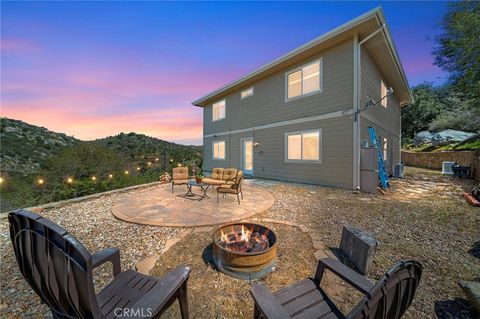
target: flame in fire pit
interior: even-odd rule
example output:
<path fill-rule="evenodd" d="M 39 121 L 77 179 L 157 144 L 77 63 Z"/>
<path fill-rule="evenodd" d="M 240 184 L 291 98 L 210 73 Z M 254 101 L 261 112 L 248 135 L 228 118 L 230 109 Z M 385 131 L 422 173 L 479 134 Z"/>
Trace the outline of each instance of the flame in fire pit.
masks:
<path fill-rule="evenodd" d="M 222 229 L 220 234 L 219 245 L 231 251 L 240 252 L 258 252 L 263 251 L 269 248 L 270 244 L 268 238 L 268 228 L 262 233 L 260 233 L 260 229 L 256 229 L 253 225 L 250 230 L 242 224 L 240 230 L 235 230 L 232 225 L 230 232 L 225 233 Z"/>

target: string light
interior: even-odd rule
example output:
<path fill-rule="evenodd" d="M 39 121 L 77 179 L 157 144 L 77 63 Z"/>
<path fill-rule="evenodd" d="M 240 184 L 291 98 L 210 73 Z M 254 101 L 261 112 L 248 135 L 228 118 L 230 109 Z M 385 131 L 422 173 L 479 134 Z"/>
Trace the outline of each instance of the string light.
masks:
<path fill-rule="evenodd" d="M 140 171 L 141 168 L 139 167 L 137 167 L 137 171 Z"/>
<path fill-rule="evenodd" d="M 155 158 L 155 161 L 158 162 L 159 160 L 159 158 Z"/>
<path fill-rule="evenodd" d="M 92 181 L 96 181 L 96 176 L 93 176 L 91 177 Z"/>
<path fill-rule="evenodd" d="M 170 159 L 170 163 L 173 163 L 173 159 Z"/>
<path fill-rule="evenodd" d="M 66 182 L 70 184 L 73 183 L 73 178 L 72 177 L 68 177 L 66 181 Z"/>
<path fill-rule="evenodd" d="M 39 179 L 37 180 L 39 181 L 37 181 L 39 185 L 43 185 L 45 181 L 41 178 Z"/>
<path fill-rule="evenodd" d="M 4 183 L 5 179 L 2 177 L 0 177 L 0 185 Z"/>
<path fill-rule="evenodd" d="M 149 167 L 150 166 L 152 165 L 152 162 L 149 162 L 147 163 Z"/>
<path fill-rule="evenodd" d="M 108 176 L 110 179 L 113 178 L 113 174 L 109 174 Z"/>
<path fill-rule="evenodd" d="M 127 171 L 126 169 L 124 173 L 126 174 L 124 175 L 126 175 L 130 174 L 129 173 L 128 169 Z"/>
<path fill-rule="evenodd" d="M 178 163 L 177 166 L 180 167 L 183 165 L 180 163 Z"/>

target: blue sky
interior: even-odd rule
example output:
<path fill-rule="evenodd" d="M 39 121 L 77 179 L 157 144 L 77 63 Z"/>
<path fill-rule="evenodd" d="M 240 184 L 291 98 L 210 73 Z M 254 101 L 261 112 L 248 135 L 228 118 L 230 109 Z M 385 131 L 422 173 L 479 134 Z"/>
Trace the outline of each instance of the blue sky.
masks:
<path fill-rule="evenodd" d="M 201 144 L 202 128 L 201 109 L 191 106 L 191 101 L 226 83 L 235 79 L 381 4 L 411 86 L 427 81 L 442 85 L 448 76 L 432 64 L 432 40 L 439 31 L 438 24 L 447 7 L 447 2 L 401 2 L 171 2 L 1 2 L 2 115 L 22 120 L 84 139 L 93 139 L 124 132 L 132 131 L 182 143 Z"/>

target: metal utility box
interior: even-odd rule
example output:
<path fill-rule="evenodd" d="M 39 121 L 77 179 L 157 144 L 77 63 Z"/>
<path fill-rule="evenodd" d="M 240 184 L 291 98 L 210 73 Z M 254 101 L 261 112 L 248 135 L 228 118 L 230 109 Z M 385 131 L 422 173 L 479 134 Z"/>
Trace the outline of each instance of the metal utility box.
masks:
<path fill-rule="evenodd" d="M 360 165 L 360 188 L 363 192 L 374 193 L 377 191 L 377 187 L 379 182 L 378 163 L 378 158 L 377 160 L 378 152 L 378 148 L 361 148 Z"/>

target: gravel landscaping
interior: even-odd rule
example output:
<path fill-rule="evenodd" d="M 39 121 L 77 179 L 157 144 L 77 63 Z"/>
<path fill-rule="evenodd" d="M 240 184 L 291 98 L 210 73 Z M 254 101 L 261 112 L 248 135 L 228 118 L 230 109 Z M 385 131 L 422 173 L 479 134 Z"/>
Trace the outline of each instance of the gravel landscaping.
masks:
<path fill-rule="evenodd" d="M 382 276 L 385 271 L 397 261 L 403 258 L 415 258 L 424 265 L 424 275 L 413 304 L 404 318 L 478 318 L 478 314 L 467 303 L 457 283 L 460 279 L 480 281 L 480 263 L 478 250 L 480 245 L 480 209 L 468 205 L 460 194 L 476 184 L 472 181 L 461 180 L 443 176 L 437 172 L 407 167 L 407 178 L 391 181 L 392 189 L 380 195 L 355 194 L 347 190 L 297 184 L 263 181 L 249 181 L 245 187 L 265 187 L 275 195 L 275 204 L 271 209 L 252 218 L 295 222 L 316 230 L 326 245 L 332 248 L 338 247 L 343 226 L 349 225 L 363 229 L 375 235 L 381 241 L 368 277 L 373 281 Z M 176 236 L 185 229 L 179 228 L 137 225 L 117 220 L 111 215 L 111 209 L 114 204 L 133 193 L 148 192 L 150 188 L 105 196 L 55 209 L 44 210 L 42 214 L 63 226 L 85 245 L 92 252 L 108 247 L 117 247 L 121 250 L 122 269 L 131 269 L 140 259 L 160 253 L 166 241 Z M 160 275 L 176 264 L 181 262 L 193 265 L 189 294 L 193 318 L 250 318 L 253 302 L 248 293 L 249 284 L 228 279 L 223 275 L 213 271 L 201 256 L 202 250 L 194 257 L 189 252 L 200 250 L 209 241 L 209 233 L 194 233 L 180 241 L 158 260 L 153 274 Z M 7 219 L 1 221 L 1 312 L 2 317 L 43 317 L 48 311 L 19 274 L 9 239 Z M 314 272 L 313 248 L 310 243 L 295 248 L 298 228 L 278 225 L 272 225 L 289 248 L 281 252 L 278 270 L 263 281 L 273 290 Z M 107 267 L 95 271 L 96 286 L 100 289 L 110 278 L 111 269 Z M 176 303 L 165 317 L 178 317 Z M 302 256 L 298 260 L 298 270 L 292 271 L 288 266 L 295 263 L 295 256 Z M 345 298 L 343 306 L 352 305 L 352 299 Z M 206 293 L 200 288 L 208 285 Z M 216 298 L 208 298 L 213 293 Z"/>

